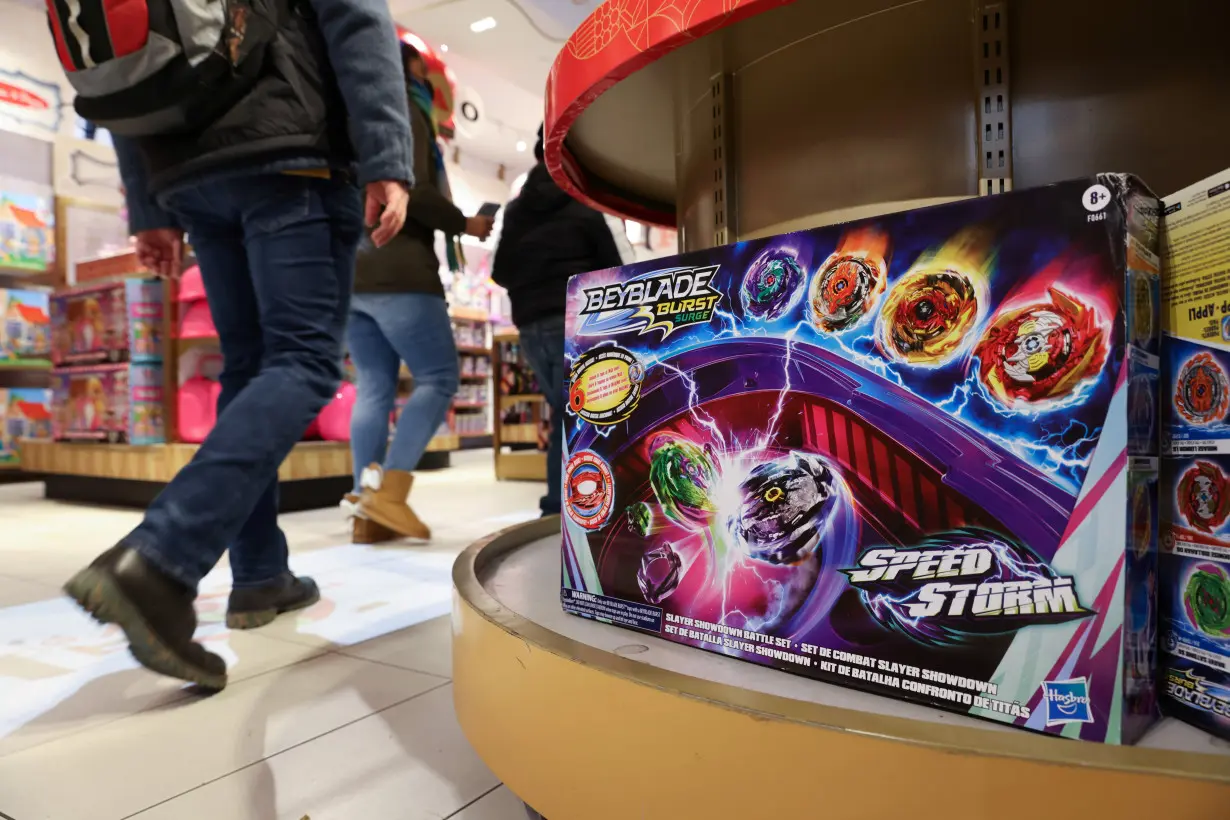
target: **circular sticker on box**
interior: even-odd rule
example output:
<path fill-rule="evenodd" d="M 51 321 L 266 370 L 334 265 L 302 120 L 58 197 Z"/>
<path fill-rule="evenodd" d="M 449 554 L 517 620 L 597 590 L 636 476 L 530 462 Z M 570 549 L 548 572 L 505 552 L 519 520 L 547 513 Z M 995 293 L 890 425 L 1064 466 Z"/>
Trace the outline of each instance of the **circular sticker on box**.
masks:
<path fill-rule="evenodd" d="M 595 425 L 612 425 L 628 419 L 639 401 L 645 369 L 633 353 L 613 344 L 603 344 L 583 353 L 572 365 L 570 370 L 569 409 L 580 418 Z"/>
<path fill-rule="evenodd" d="M 1082 198 L 1082 203 L 1086 210 L 1090 212 L 1099 212 L 1105 209 L 1110 203 L 1112 195 L 1108 187 L 1101 184 L 1096 184 L 1086 189 Z"/>
<path fill-rule="evenodd" d="M 608 521 L 614 502 L 614 485 L 612 473 L 608 464 L 600 457 L 591 451 L 576 452 L 567 462 L 564 478 L 564 507 L 570 519 L 585 529 L 598 530 Z"/>

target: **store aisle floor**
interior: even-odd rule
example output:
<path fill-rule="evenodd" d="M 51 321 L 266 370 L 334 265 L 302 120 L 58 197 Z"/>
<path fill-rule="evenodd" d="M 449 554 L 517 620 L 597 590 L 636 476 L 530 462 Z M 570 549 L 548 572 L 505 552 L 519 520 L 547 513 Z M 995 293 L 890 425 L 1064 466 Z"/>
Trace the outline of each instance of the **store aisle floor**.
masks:
<path fill-rule="evenodd" d="M 319 605 L 260 630 L 233 633 L 223 623 L 230 576 L 224 562 L 203 582 L 198 603 L 201 639 L 230 663 L 230 686 L 208 698 L 137 667 L 116 628 L 96 625 L 59 594 L 60 583 L 139 521 L 137 512 L 45 502 L 40 484 L 0 485 L 0 817 L 15 820 L 197 820 L 214 816 L 231 820 L 417 820 L 524 820 L 522 806 L 478 759 L 458 727 L 452 708 L 449 608 L 452 560 L 468 543 L 492 531 L 535 516 L 541 484 L 494 481 L 489 450 L 455 455 L 452 469 L 420 474 L 412 501 L 436 533 L 431 547 L 351 545 L 338 510 L 321 510 L 283 516 L 296 572 L 314 575 L 323 590 Z"/>

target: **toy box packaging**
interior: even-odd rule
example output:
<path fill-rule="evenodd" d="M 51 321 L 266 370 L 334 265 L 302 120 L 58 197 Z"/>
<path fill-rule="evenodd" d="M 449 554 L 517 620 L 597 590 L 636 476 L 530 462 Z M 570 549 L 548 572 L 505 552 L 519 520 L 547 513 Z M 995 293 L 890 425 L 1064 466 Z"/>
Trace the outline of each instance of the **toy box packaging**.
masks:
<path fill-rule="evenodd" d="M 0 467 L 19 464 L 18 441 L 25 439 L 49 439 L 51 435 L 51 390 L 38 388 L 0 388 Z"/>
<path fill-rule="evenodd" d="M 51 355 L 49 305 L 49 294 L 37 291 L 0 289 L 0 363 L 35 362 L 48 359 Z"/>
<path fill-rule="evenodd" d="M 130 361 L 148 362 L 161 360 L 161 337 L 163 313 L 163 285 L 159 280 L 128 279 L 121 281 L 85 286 L 57 292 L 51 300 L 53 363 L 59 366 Z"/>
<path fill-rule="evenodd" d="M 1162 396 L 1166 397 L 1161 501 L 1163 528 L 1160 587 L 1163 707 L 1167 712 L 1230 740 L 1230 443 L 1230 205 L 1230 174 L 1229 170 L 1164 199 L 1162 245 L 1165 272 Z"/>
<path fill-rule="evenodd" d="M 58 369 L 53 378 L 54 436 L 56 440 L 106 443 L 159 444 L 165 442 L 163 410 L 163 373 L 161 365 L 132 363 L 73 367 Z"/>
<path fill-rule="evenodd" d="M 779 669 L 1042 732 L 1108 743 L 1133 743 L 1156 717 L 1157 261 L 1157 200 L 1135 177 L 1107 174 L 1084 180 L 879 217 L 576 276 L 569 285 L 566 346 L 570 369 L 563 478 L 563 606 L 567 611 Z"/>

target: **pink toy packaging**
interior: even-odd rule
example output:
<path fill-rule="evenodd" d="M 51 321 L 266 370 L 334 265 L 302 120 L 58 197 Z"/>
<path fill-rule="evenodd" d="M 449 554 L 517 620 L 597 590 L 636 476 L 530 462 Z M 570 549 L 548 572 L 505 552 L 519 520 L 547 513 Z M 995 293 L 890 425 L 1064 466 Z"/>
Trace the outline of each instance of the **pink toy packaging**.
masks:
<path fill-rule="evenodd" d="M 156 280 L 128 279 L 123 281 L 91 285 L 58 292 L 51 298 L 52 360 L 57 367 L 108 362 L 151 362 L 161 360 L 161 332 L 163 313 L 163 284 Z"/>
<path fill-rule="evenodd" d="M 160 444 L 165 442 L 163 411 L 163 372 L 160 364 L 131 363 L 73 367 L 60 369 L 55 373 L 53 386 L 54 438 L 59 441 L 75 441 L 105 443 Z"/>
<path fill-rule="evenodd" d="M 0 388 L 0 465 L 9 466 L 19 464 L 18 441 L 24 439 L 46 439 L 51 437 L 51 390 L 37 388 Z"/>
<path fill-rule="evenodd" d="M 0 289 L 0 362 L 12 363 L 45 360 L 51 355 L 49 305 L 49 294 L 44 292 Z"/>

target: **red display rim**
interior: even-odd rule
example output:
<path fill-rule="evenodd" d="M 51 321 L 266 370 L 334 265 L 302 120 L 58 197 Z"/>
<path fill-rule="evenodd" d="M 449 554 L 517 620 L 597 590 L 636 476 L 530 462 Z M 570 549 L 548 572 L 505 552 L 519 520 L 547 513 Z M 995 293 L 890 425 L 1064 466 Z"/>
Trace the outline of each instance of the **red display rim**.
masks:
<path fill-rule="evenodd" d="M 626 78 L 682 46 L 752 16 L 795 2 L 791 0 L 607 0 L 576 29 L 554 61 L 545 90 L 544 154 L 546 167 L 559 186 L 581 202 L 626 219 L 668 228 L 676 227 L 676 211 L 663 209 L 620 193 L 586 171 L 565 144 L 567 133 L 579 116 L 601 95 Z"/>

